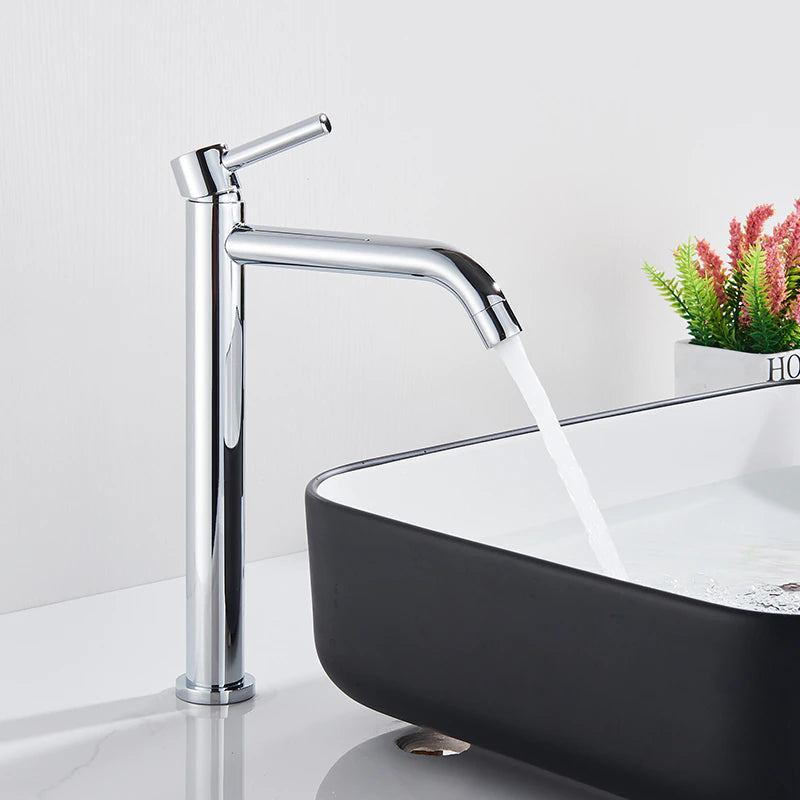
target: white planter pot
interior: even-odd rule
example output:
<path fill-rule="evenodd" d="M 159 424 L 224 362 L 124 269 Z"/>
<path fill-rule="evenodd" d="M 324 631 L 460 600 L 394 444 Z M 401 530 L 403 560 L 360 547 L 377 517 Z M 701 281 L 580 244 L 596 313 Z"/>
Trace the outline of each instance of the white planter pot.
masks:
<path fill-rule="evenodd" d="M 766 355 L 740 352 L 692 344 L 687 339 L 675 343 L 675 396 L 684 396 L 754 384 L 800 378 L 800 350 Z"/>

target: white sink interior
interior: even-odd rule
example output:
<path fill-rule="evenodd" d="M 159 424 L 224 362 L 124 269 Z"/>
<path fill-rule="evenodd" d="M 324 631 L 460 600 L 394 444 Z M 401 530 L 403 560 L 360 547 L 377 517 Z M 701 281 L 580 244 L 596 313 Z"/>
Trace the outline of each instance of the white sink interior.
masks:
<path fill-rule="evenodd" d="M 588 478 L 633 581 L 731 606 L 795 613 L 800 609 L 800 573 L 800 491 L 800 386 L 787 384 L 592 420 L 568 426 L 567 435 Z M 537 432 L 435 452 L 334 475 L 320 485 L 320 495 L 339 503 L 448 534 L 590 571 L 599 570 L 577 517 Z"/>

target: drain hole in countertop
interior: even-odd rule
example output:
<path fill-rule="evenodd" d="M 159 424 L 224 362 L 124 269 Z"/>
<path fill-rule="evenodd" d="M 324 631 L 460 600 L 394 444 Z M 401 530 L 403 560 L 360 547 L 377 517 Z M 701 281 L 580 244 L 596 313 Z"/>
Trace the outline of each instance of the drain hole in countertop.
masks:
<path fill-rule="evenodd" d="M 458 755 L 467 751 L 470 747 L 469 743 L 445 735 L 431 730 L 419 730 L 395 740 L 397 745 L 403 751 L 414 755 L 435 756 L 445 756 Z"/>

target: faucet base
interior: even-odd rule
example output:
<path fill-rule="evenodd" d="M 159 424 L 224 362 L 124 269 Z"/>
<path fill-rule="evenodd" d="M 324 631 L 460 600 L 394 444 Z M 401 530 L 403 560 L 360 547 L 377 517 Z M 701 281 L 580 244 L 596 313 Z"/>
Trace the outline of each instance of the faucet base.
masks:
<path fill-rule="evenodd" d="M 176 681 L 176 694 L 179 699 L 186 702 L 203 705 L 227 705 L 245 701 L 253 697 L 255 693 L 255 681 L 252 675 L 246 672 L 244 678 L 237 685 L 206 687 L 194 684 L 188 680 L 185 674 L 178 677 Z"/>

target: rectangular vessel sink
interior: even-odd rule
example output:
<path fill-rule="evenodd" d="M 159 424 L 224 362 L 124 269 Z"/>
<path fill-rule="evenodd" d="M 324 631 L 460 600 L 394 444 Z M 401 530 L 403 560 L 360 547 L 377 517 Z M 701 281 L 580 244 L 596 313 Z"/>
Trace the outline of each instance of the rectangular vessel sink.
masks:
<path fill-rule="evenodd" d="M 631 581 L 602 576 L 535 427 L 355 464 L 322 474 L 309 484 L 306 499 L 316 647 L 327 674 L 344 692 L 363 704 L 400 719 L 437 730 L 634 800 L 772 800 L 795 797 L 800 785 L 800 466 L 800 384 L 786 383 L 661 403 L 570 421 L 568 435 L 610 524 Z"/>

